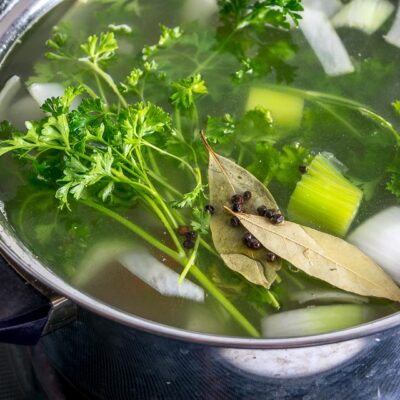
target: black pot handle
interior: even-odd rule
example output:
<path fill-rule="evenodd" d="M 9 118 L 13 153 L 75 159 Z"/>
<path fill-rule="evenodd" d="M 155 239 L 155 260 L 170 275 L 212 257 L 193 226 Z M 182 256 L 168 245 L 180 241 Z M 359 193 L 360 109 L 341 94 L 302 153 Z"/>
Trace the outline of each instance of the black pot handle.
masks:
<path fill-rule="evenodd" d="M 43 295 L 16 273 L 12 267 L 0 256 L 0 342 L 27 345 L 33 345 L 37 343 L 42 335 L 59 326 L 68 322 L 73 318 L 75 309 L 67 299 L 58 297 L 51 300 Z"/>

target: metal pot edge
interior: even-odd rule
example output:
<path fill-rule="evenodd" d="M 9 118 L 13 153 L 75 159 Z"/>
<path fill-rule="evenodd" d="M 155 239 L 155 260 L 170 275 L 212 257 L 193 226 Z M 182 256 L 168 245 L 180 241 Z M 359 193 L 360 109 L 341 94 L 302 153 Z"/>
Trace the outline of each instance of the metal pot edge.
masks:
<path fill-rule="evenodd" d="M 103 303 L 83 293 L 69 285 L 40 263 L 36 257 L 17 239 L 11 227 L 2 225 L 7 223 L 3 217 L 0 229 L 0 250 L 11 263 L 14 269 L 23 276 L 34 286 L 45 292 L 48 290 L 56 292 L 66 296 L 80 306 L 91 311 L 96 314 L 127 326 L 154 334 L 198 344 L 236 348 L 259 349 L 283 349 L 305 347 L 322 345 L 355 339 L 371 335 L 400 325 L 400 312 L 356 327 L 330 333 L 306 337 L 274 339 L 230 337 L 188 331 L 168 326 L 128 314 Z M 65 0 L 9 0 L 2 10 L 4 14 L 0 16 L 0 68 L 15 46 L 18 39 L 22 36 L 42 17 Z"/>

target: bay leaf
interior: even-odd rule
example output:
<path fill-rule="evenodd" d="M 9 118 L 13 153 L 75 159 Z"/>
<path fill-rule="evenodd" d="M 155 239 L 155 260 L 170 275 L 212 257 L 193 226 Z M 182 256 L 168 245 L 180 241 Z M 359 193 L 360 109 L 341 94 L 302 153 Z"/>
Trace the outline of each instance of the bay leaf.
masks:
<path fill-rule="evenodd" d="M 238 217 L 242 225 L 260 241 L 262 245 L 307 274 L 327 282 L 334 286 L 349 292 L 355 293 L 365 296 L 371 296 L 384 298 L 400 302 L 400 289 L 388 275 L 373 261 L 356 247 L 342 239 L 298 224 L 287 221 L 281 225 L 274 225 L 265 218 L 261 216 L 230 212 Z"/>
<path fill-rule="evenodd" d="M 210 203 L 215 207 L 215 213 L 211 219 L 210 226 L 214 245 L 227 267 L 245 277 L 248 281 L 269 289 L 277 276 L 276 271 L 281 267 L 279 262 L 270 263 L 266 261 L 265 252 L 252 250 L 243 244 L 244 231 L 242 227 L 234 228 L 230 225 L 230 215 L 224 211 L 224 207 L 230 205 L 230 199 L 235 194 L 240 194 L 248 190 L 252 192 L 252 198 L 245 203 L 246 212 L 256 213 L 257 208 L 262 205 L 272 208 L 279 209 L 273 197 L 266 187 L 251 174 L 243 168 L 226 158 L 217 154 L 206 144 L 210 155 L 208 172 Z"/>

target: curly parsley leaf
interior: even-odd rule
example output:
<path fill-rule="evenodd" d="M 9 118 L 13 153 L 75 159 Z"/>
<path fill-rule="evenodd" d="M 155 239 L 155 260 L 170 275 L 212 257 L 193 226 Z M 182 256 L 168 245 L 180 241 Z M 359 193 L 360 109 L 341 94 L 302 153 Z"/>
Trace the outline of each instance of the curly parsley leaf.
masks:
<path fill-rule="evenodd" d="M 206 85 L 200 74 L 195 74 L 190 77 L 186 79 L 183 79 L 177 82 L 173 82 L 171 85 L 174 90 L 170 97 L 171 103 L 175 106 L 184 110 L 188 110 L 194 106 L 195 98 L 196 95 L 207 94 L 208 92 Z"/>

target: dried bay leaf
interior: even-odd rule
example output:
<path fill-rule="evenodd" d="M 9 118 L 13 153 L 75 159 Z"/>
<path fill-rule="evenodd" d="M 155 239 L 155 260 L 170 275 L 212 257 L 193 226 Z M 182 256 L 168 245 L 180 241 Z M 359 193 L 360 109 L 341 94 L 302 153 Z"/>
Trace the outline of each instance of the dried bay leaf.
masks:
<path fill-rule="evenodd" d="M 396 301 L 400 301 L 400 289 L 388 275 L 374 262 L 357 248 L 340 238 L 303 226 L 288 221 L 281 225 L 274 225 L 265 218 L 256 215 L 232 213 L 238 217 L 243 226 L 257 238 L 261 243 L 265 247 L 307 274 L 325 281 L 338 288 L 365 296 L 371 296 L 385 298 Z"/>
<path fill-rule="evenodd" d="M 224 207 L 230 204 L 230 199 L 234 194 L 241 193 L 248 190 L 252 192 L 252 198 L 245 203 L 246 212 L 256 213 L 257 208 L 261 205 L 277 209 L 279 209 L 273 197 L 266 187 L 251 174 L 243 168 L 226 158 L 216 154 L 205 142 L 210 155 L 208 173 L 210 197 L 210 203 L 215 207 L 215 213 L 211 219 L 210 225 L 214 246 L 227 266 L 232 270 L 239 273 L 252 283 L 263 286 L 268 289 L 277 277 L 276 271 L 281 267 L 279 262 L 270 263 L 266 261 L 265 252 L 252 250 L 242 243 L 244 231 L 241 227 L 237 228 L 230 227 L 230 216 L 224 211 Z"/>

